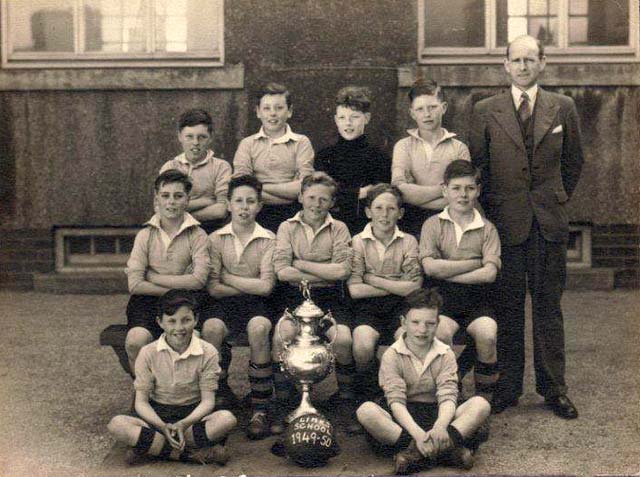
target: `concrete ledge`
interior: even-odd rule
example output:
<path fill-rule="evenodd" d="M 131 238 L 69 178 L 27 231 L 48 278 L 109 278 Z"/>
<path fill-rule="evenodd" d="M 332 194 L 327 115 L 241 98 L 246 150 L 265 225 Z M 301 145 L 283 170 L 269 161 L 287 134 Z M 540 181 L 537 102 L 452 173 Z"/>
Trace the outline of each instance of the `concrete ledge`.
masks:
<path fill-rule="evenodd" d="M 566 289 L 573 290 L 612 290 L 614 287 L 614 270 L 609 268 L 568 268 Z"/>
<path fill-rule="evenodd" d="M 34 274 L 33 278 L 34 290 L 38 292 L 61 294 L 103 294 L 128 293 L 127 280 L 127 276 L 121 271 L 116 272 L 70 273 L 56 273 Z"/>

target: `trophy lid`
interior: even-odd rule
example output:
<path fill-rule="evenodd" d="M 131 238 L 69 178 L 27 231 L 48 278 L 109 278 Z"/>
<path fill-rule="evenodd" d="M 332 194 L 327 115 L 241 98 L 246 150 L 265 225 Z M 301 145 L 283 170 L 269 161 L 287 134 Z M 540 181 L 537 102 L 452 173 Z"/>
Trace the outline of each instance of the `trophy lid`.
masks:
<path fill-rule="evenodd" d="M 319 318 L 324 316 L 325 314 L 311 299 L 310 291 L 308 282 L 304 280 L 300 282 L 301 287 L 303 296 L 306 299 L 293 311 L 293 315 L 300 318 Z"/>

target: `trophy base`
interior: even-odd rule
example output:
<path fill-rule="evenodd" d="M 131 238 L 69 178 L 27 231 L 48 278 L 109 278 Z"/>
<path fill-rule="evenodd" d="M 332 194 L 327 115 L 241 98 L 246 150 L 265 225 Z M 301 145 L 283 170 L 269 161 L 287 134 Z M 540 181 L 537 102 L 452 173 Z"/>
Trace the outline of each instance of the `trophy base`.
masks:
<path fill-rule="evenodd" d="M 296 409 L 289 413 L 285 419 L 285 422 L 288 424 L 299 417 L 309 414 L 321 414 L 312 404 L 310 398 L 309 389 L 310 391 L 310 385 L 307 383 L 301 383 L 302 391 L 302 396 L 300 405 Z"/>

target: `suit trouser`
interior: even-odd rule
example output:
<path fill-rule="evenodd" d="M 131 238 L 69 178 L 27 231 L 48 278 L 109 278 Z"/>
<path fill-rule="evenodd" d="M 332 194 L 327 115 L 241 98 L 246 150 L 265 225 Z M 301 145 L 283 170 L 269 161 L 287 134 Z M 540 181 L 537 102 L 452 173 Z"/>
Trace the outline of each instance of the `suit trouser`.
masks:
<path fill-rule="evenodd" d="M 525 363 L 525 301 L 527 285 L 531 296 L 533 332 L 534 362 L 537 394 L 547 397 L 566 394 L 564 336 L 563 317 L 561 307 L 561 298 L 566 279 L 566 243 L 548 241 L 543 238 L 538 222 L 534 219 L 527 240 L 522 244 L 502 247 L 502 270 L 496 285 L 496 308 L 498 323 L 498 359 L 501 364 L 501 373 L 497 390 L 497 399 L 508 400 L 518 397 L 523 393 L 523 378 Z"/>

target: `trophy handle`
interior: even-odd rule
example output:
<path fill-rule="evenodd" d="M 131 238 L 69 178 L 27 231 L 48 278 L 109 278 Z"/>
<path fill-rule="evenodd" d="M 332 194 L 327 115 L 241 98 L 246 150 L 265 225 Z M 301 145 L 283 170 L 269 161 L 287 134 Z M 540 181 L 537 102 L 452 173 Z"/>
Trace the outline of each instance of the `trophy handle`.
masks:
<path fill-rule="evenodd" d="M 337 323 L 333 317 L 331 311 L 330 311 L 322 317 L 318 323 L 321 324 L 325 321 L 329 321 L 335 329 L 336 331 L 333 338 L 328 344 L 329 347 L 333 347 L 332 346 L 334 342 L 337 337 Z"/>
<path fill-rule="evenodd" d="M 285 341 L 282 336 L 280 331 L 281 323 L 288 320 L 293 321 L 296 326 L 297 330 L 297 335 L 299 335 L 301 331 L 301 327 L 300 324 L 286 308 L 283 314 L 276 325 L 276 329 L 277 335 L 280 341 L 286 349 L 290 345 L 292 341 Z"/>

